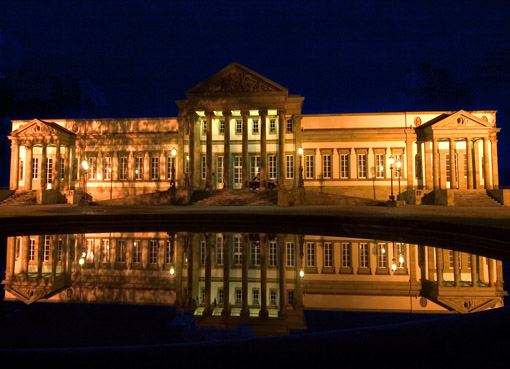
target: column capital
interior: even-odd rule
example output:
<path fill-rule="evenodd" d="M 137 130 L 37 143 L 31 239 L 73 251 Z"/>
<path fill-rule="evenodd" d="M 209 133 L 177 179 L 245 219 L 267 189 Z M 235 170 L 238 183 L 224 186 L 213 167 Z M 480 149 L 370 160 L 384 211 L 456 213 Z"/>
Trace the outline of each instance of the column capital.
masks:
<path fill-rule="evenodd" d="M 267 116 L 268 114 L 268 110 L 266 109 L 259 109 L 259 115 L 262 116 Z"/>
<path fill-rule="evenodd" d="M 208 118 L 213 116 L 214 114 L 214 112 L 209 110 L 207 110 L 203 113 L 205 113 L 206 117 L 208 117 Z"/>
<path fill-rule="evenodd" d="M 281 115 L 285 116 L 286 112 L 285 110 L 281 109 L 280 108 L 277 112 L 278 116 L 282 116 Z"/>
<path fill-rule="evenodd" d="M 222 113 L 224 117 L 232 116 L 232 111 L 230 110 L 223 110 Z"/>
<path fill-rule="evenodd" d="M 249 110 L 242 110 L 241 113 L 242 118 L 245 119 L 245 116 L 247 120 L 248 118 L 250 115 L 250 114 Z"/>

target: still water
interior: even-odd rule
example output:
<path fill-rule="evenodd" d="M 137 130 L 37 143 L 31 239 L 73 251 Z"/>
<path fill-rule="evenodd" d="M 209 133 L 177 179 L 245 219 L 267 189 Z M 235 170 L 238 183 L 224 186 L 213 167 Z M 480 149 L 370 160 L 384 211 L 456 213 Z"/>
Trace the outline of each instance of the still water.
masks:
<path fill-rule="evenodd" d="M 171 306 L 192 316 L 197 326 L 235 329 L 248 323 L 252 332 L 257 336 L 284 335 L 295 330 L 306 330 L 304 311 L 329 310 L 422 313 L 470 313 L 502 307 L 504 298 L 502 262 L 488 257 L 435 247 L 388 240 L 309 235 L 256 233 L 130 232 L 29 235 L 8 237 L 4 285 L 6 301 L 75 303 L 155 305 Z"/>

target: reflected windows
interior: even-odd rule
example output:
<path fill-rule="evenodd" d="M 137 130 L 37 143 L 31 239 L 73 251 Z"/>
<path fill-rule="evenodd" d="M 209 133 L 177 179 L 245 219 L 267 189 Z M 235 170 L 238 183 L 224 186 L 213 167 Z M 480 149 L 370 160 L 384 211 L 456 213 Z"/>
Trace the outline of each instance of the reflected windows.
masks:
<path fill-rule="evenodd" d="M 270 305 L 276 305 L 277 303 L 277 294 L 276 290 L 272 289 L 270 291 Z"/>
<path fill-rule="evenodd" d="M 276 131 L 276 119 L 272 118 L 274 119 L 270 119 L 269 132 L 271 133 L 275 133 Z"/>
<path fill-rule="evenodd" d="M 306 266 L 309 267 L 315 267 L 315 243 L 313 242 L 306 242 Z"/>
<path fill-rule="evenodd" d="M 342 268 L 350 268 L 351 266 L 351 244 L 348 242 L 343 242 L 341 246 L 342 248 Z"/>
<path fill-rule="evenodd" d="M 91 180 L 96 180 L 97 178 L 97 157 L 90 157 L 89 160 L 88 179 Z"/>
<path fill-rule="evenodd" d="M 260 250 L 260 246 L 258 243 L 252 242 L 250 243 L 251 265 L 254 266 L 260 266 L 261 257 Z"/>
<path fill-rule="evenodd" d="M 60 179 L 63 180 L 65 179 L 65 159 L 66 158 L 62 157 L 60 159 Z"/>
<path fill-rule="evenodd" d="M 253 132 L 251 133 L 255 134 L 258 134 L 259 132 L 259 121 L 258 119 L 254 119 L 253 122 Z"/>
<path fill-rule="evenodd" d="M 110 240 L 108 239 L 102 239 L 101 242 L 101 262 L 104 263 L 109 263 L 110 247 Z"/>
<path fill-rule="evenodd" d="M 223 265 L 224 263 L 224 248 L 223 239 L 221 236 L 217 236 L 216 239 L 216 264 L 219 265 Z"/>
<path fill-rule="evenodd" d="M 242 120 L 238 119 L 236 121 L 236 128 L 235 133 L 237 134 L 241 134 L 242 132 Z"/>
<path fill-rule="evenodd" d="M 29 261 L 34 261 L 35 259 L 35 239 L 30 238 L 29 253 Z"/>
<path fill-rule="evenodd" d="M 23 181 L 24 179 L 24 161 L 20 159 L 19 164 L 19 181 Z"/>
<path fill-rule="evenodd" d="M 142 263 L 141 262 L 141 241 L 139 240 L 137 240 L 133 242 L 133 263 L 138 264 Z"/>
<path fill-rule="evenodd" d="M 126 259 L 126 253 L 125 244 L 125 240 L 123 239 L 118 239 L 117 242 L 117 263 L 121 264 L 125 263 Z"/>
<path fill-rule="evenodd" d="M 43 258 L 43 261 L 49 261 L 50 257 L 50 238 L 47 234 L 44 238 Z"/>
<path fill-rule="evenodd" d="M 220 120 L 219 123 L 219 132 L 220 134 L 224 134 L 225 130 L 225 120 Z"/>
<path fill-rule="evenodd" d="M 404 243 L 395 243 L 394 246 L 394 256 L 397 267 L 398 268 L 406 268 L 406 247 Z"/>
<path fill-rule="evenodd" d="M 219 304 L 223 304 L 224 302 L 224 289 L 223 287 L 219 287 L 218 290 L 218 302 Z"/>
<path fill-rule="evenodd" d="M 367 178 L 367 167 L 366 154 L 358 154 L 358 178 L 365 179 L 363 178 Z"/>
<path fill-rule="evenodd" d="M 291 119 L 287 119 L 286 124 L 287 122 L 286 127 L 286 132 L 289 133 L 293 133 L 293 120 Z"/>
<path fill-rule="evenodd" d="M 305 158 L 305 178 L 308 179 L 313 179 L 314 177 L 314 155 L 306 155 Z"/>
<path fill-rule="evenodd" d="M 87 239 L 86 242 L 86 249 L 87 247 L 86 256 L 86 261 L 90 263 L 94 261 L 94 248 L 95 240 L 93 239 Z"/>
<path fill-rule="evenodd" d="M 289 179 L 293 179 L 294 177 L 294 167 L 295 169 L 294 162 L 294 156 L 292 155 L 287 155 L 286 158 L 286 178 Z"/>
<path fill-rule="evenodd" d="M 46 169 L 47 178 L 47 183 L 50 184 L 52 183 L 53 175 L 53 158 L 47 158 Z"/>
<path fill-rule="evenodd" d="M 152 157 L 151 158 L 151 180 L 158 180 L 159 178 L 159 157 L 154 156 Z"/>
<path fill-rule="evenodd" d="M 143 158 L 142 156 L 138 156 L 136 157 L 135 158 L 135 174 L 134 176 L 135 180 L 142 180 L 143 178 Z"/>
<path fill-rule="evenodd" d="M 252 291 L 252 304 L 255 305 L 259 305 L 259 290 L 258 288 L 254 288 Z"/>
<path fill-rule="evenodd" d="M 112 171 L 112 162 L 111 157 L 104 157 L 103 160 L 103 179 L 106 180 L 110 180 L 112 179 L 111 175 Z"/>
<path fill-rule="evenodd" d="M 206 156 L 201 156 L 201 179 L 204 180 L 206 179 Z"/>
<path fill-rule="evenodd" d="M 268 241 L 269 255 L 269 266 L 276 266 L 277 264 L 277 242 L 275 241 L 270 241 L 269 243 Z"/>
<path fill-rule="evenodd" d="M 172 253 L 171 252 L 172 244 L 171 240 L 166 240 L 165 245 L 165 264 L 171 264 L 174 262 Z"/>
<path fill-rule="evenodd" d="M 380 268 L 387 268 L 388 266 L 387 259 L 388 261 L 387 244 L 385 243 L 378 243 L 377 246 L 377 267 Z"/>
<path fill-rule="evenodd" d="M 288 305 L 294 305 L 294 290 L 289 289 L 288 291 L 287 289 L 287 301 Z"/>
<path fill-rule="evenodd" d="M 235 236 L 234 238 L 233 251 L 233 261 L 234 265 L 241 265 L 242 263 L 242 237 L 240 236 Z"/>
<path fill-rule="evenodd" d="M 369 268 L 369 248 L 368 243 L 360 243 L 359 246 L 359 268 Z"/>
<path fill-rule="evenodd" d="M 261 163 L 261 159 L 260 156 L 251 156 L 250 176 L 250 178 L 253 178 L 259 174 L 260 170 Z"/>
<path fill-rule="evenodd" d="M 203 267 L 205 265 L 206 253 L 206 241 L 204 240 L 203 239 L 200 243 L 200 263 Z"/>
<path fill-rule="evenodd" d="M 149 263 L 153 265 L 156 265 L 158 262 L 158 252 L 159 244 L 158 240 L 150 240 L 149 247 Z"/>
<path fill-rule="evenodd" d="M 295 247 L 294 242 L 287 242 L 286 245 L 286 266 L 289 267 L 294 267 L 295 265 Z"/>
<path fill-rule="evenodd" d="M 63 240 L 59 238 L 57 242 L 57 261 L 60 262 L 62 261 L 63 249 Z"/>
<path fill-rule="evenodd" d="M 171 179 L 172 177 L 172 169 L 173 167 L 175 171 L 176 169 L 176 161 L 174 156 L 168 156 L 167 159 L 167 179 Z"/>
<path fill-rule="evenodd" d="M 234 159 L 234 184 L 241 184 L 242 182 L 242 157 L 240 156 L 235 156 Z"/>
<path fill-rule="evenodd" d="M 324 245 L 324 267 L 333 267 L 333 244 L 330 242 L 325 242 Z"/>
<path fill-rule="evenodd" d="M 218 184 L 222 184 L 224 180 L 224 163 L 223 156 L 218 156 L 217 159 L 217 182 Z"/>
<path fill-rule="evenodd" d="M 236 305 L 240 305 L 242 302 L 242 290 L 240 288 L 236 288 L 235 291 L 235 303 Z"/>
<path fill-rule="evenodd" d="M 323 155 L 323 178 L 328 179 L 332 178 L 331 177 L 331 156 L 330 154 L 327 154 Z"/>
<path fill-rule="evenodd" d="M 384 158 L 384 154 L 377 154 L 375 155 L 376 163 L 376 177 L 379 178 L 384 178 L 384 171 L 385 165 Z"/>
<path fill-rule="evenodd" d="M 39 159 L 37 158 L 33 158 L 32 161 L 32 179 L 38 180 L 38 167 Z"/>
<path fill-rule="evenodd" d="M 270 155 L 268 156 L 269 162 L 269 179 L 276 179 L 277 175 L 277 156 L 275 155 Z"/>
<path fill-rule="evenodd" d="M 120 161 L 119 166 L 120 164 L 119 171 L 119 180 L 125 180 L 127 179 L 128 163 L 128 158 L 124 156 L 122 157 L 120 157 Z"/>

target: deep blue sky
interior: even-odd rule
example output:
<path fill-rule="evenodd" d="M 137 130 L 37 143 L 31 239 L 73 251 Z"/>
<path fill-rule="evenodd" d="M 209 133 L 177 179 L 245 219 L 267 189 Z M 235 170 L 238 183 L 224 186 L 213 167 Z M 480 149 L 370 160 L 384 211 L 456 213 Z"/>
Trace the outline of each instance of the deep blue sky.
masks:
<path fill-rule="evenodd" d="M 506 148 L 510 142 L 510 104 L 507 97 L 510 83 L 510 1 L 298 1 L 120 1 L 0 1 L 0 78 L 15 73 L 23 65 L 31 64 L 42 70 L 58 75 L 70 74 L 77 78 L 88 79 L 104 92 L 109 103 L 108 115 L 116 117 L 174 116 L 178 113 L 174 101 L 183 98 L 187 90 L 233 61 L 237 61 L 288 88 L 289 92 L 305 96 L 303 113 L 335 113 L 414 109 L 399 102 L 400 85 L 407 68 L 426 61 L 448 70 L 455 79 L 468 83 L 473 92 L 473 106 L 460 106 L 453 109 L 498 109 L 498 126 L 502 128 L 499 147 L 503 173 L 507 168 L 504 158 L 509 152 Z"/>

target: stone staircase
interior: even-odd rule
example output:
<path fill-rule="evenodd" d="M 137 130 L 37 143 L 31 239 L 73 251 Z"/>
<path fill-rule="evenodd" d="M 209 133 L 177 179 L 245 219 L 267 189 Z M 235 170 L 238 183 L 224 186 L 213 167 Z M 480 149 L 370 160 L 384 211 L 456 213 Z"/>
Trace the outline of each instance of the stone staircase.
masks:
<path fill-rule="evenodd" d="M 244 206 L 248 205 L 257 206 L 262 206 L 277 205 L 277 190 L 259 190 L 253 191 L 249 189 L 245 189 L 235 190 L 229 189 L 227 190 L 217 190 L 211 191 L 209 197 L 201 199 L 195 202 L 191 201 L 194 205 L 201 206 Z"/>
<path fill-rule="evenodd" d="M 454 196 L 454 205 L 457 206 L 488 207 L 495 207 L 502 206 L 500 203 L 488 195 L 486 190 L 480 189 L 482 190 L 461 190 L 455 191 Z"/>
<path fill-rule="evenodd" d="M 36 191 L 22 191 L 18 190 L 8 197 L 1 202 L 0 201 L 0 205 L 18 206 L 19 205 L 35 205 L 36 203 Z"/>

